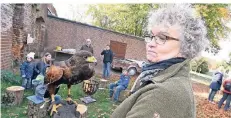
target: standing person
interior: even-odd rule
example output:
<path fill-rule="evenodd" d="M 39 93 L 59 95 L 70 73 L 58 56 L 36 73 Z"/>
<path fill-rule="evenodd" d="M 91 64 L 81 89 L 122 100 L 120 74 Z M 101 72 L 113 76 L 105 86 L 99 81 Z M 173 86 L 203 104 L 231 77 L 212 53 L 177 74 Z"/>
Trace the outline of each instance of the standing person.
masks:
<path fill-rule="evenodd" d="M 94 53 L 93 48 L 91 42 L 91 40 L 90 39 L 86 39 L 86 44 L 85 44 L 79 49 L 81 50 L 85 50 L 91 52 L 93 55 Z"/>
<path fill-rule="evenodd" d="M 168 4 L 166 5 L 160 5 L 159 9 L 151 11 L 148 24 L 148 28 L 149 34 L 145 35 L 146 49 L 146 56 L 148 63 L 144 65 L 141 73 L 136 80 L 132 88 L 132 94 L 121 103 L 114 111 L 111 118 L 196 118 L 196 110 L 191 80 L 189 72 L 190 72 L 189 63 L 191 59 L 195 57 L 208 46 L 208 41 L 206 37 L 206 27 L 202 19 L 194 14 L 194 8 L 189 4 Z"/>
<path fill-rule="evenodd" d="M 215 72 L 214 76 L 213 77 L 212 81 L 210 85 L 210 89 L 211 89 L 209 94 L 208 99 L 210 103 L 215 104 L 213 100 L 215 95 L 216 95 L 217 91 L 219 91 L 221 87 L 222 83 L 223 76 L 222 72 Z"/>
<path fill-rule="evenodd" d="M 121 91 L 126 89 L 128 86 L 130 79 L 130 75 L 129 77 L 128 72 L 127 70 L 123 70 L 122 74 L 120 75 L 120 79 L 116 82 L 115 83 L 111 83 L 109 86 L 109 95 L 111 99 L 114 93 L 114 99 L 113 97 L 114 102 L 118 102 L 118 101 L 120 94 Z M 115 92 L 114 90 L 115 87 Z"/>
<path fill-rule="evenodd" d="M 218 108 L 220 109 L 224 101 L 226 101 L 226 103 L 224 107 L 224 110 L 227 111 L 228 111 L 230 107 L 231 97 L 231 79 L 229 78 L 230 79 L 226 79 L 223 84 L 223 88 L 224 88 L 223 92 L 223 96 L 220 100 L 218 104 Z"/>
<path fill-rule="evenodd" d="M 109 78 L 110 74 L 111 64 L 113 60 L 113 54 L 112 50 L 111 50 L 109 45 L 106 45 L 106 49 L 104 49 L 101 53 L 101 55 L 105 56 L 103 58 L 103 78 L 105 79 Z"/>
<path fill-rule="evenodd" d="M 30 52 L 31 53 L 27 54 L 26 58 L 26 62 L 25 60 L 20 67 L 21 74 L 22 80 L 22 87 L 24 87 L 26 89 L 30 89 L 31 87 L 31 81 L 35 73 L 33 72 L 36 71 L 35 68 L 35 64 L 33 62 L 34 58 L 34 54 L 36 53 Z"/>

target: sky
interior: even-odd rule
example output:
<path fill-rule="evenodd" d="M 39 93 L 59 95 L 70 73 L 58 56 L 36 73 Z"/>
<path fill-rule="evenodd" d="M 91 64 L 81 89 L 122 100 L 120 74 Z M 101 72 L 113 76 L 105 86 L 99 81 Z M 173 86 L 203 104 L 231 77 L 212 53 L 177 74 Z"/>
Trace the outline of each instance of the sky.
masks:
<path fill-rule="evenodd" d="M 87 16 L 86 13 L 86 12 L 88 9 L 88 5 L 86 4 L 73 4 L 57 3 L 53 3 L 53 4 L 56 9 L 57 13 L 59 17 L 66 18 L 72 20 L 76 19 L 76 20 L 84 23 L 91 24 L 91 16 Z M 219 41 L 219 46 L 220 44 L 221 49 L 218 54 L 214 56 L 215 55 L 206 52 L 202 52 L 202 55 L 205 57 L 207 57 L 214 60 L 219 61 L 225 60 L 229 60 L 229 54 L 231 51 L 231 33 L 226 39 Z M 231 24 L 230 22 L 227 26 L 231 28 Z M 83 17 L 86 16 L 88 17 Z"/>

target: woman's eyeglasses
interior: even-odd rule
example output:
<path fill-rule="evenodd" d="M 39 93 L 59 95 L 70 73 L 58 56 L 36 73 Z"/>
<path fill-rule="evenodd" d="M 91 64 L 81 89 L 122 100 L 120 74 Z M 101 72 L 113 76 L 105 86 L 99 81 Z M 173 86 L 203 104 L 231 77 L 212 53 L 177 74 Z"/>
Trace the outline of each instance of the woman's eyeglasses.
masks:
<path fill-rule="evenodd" d="M 156 43 L 160 45 L 166 44 L 164 43 L 168 40 L 172 40 L 179 41 L 179 39 L 174 38 L 167 35 L 167 33 L 163 32 L 159 32 L 158 34 L 154 36 L 152 33 L 148 35 L 143 36 L 145 37 L 145 42 L 149 43 L 153 40 L 155 40 Z"/>

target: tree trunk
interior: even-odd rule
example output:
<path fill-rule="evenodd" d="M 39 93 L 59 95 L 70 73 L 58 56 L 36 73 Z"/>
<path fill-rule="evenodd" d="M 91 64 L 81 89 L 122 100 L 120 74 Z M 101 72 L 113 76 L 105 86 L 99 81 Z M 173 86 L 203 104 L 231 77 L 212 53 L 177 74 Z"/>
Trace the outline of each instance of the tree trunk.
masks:
<path fill-rule="evenodd" d="M 49 118 L 49 115 L 47 111 L 49 107 L 50 104 L 49 103 L 45 104 L 43 108 L 41 108 L 39 107 L 43 105 L 43 103 L 37 104 L 36 104 L 29 100 L 28 103 L 28 111 L 27 109 L 28 118 Z"/>
<path fill-rule="evenodd" d="M 24 88 L 20 86 L 13 86 L 6 88 L 6 90 L 7 99 L 8 99 L 12 102 L 9 104 L 14 105 L 20 105 L 22 103 L 23 99 L 24 92 Z"/>

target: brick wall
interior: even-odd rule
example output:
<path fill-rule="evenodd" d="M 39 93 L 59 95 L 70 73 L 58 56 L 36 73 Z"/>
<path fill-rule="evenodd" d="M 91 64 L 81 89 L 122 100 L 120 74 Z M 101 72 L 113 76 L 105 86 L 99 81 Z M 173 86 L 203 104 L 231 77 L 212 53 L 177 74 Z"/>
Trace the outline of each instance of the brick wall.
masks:
<path fill-rule="evenodd" d="M 52 7 L 45 4 L 1 4 L 1 69 L 9 69 L 13 61 L 24 56 L 31 51 L 35 51 L 38 56 L 42 56 L 44 52 L 48 51 L 53 52 L 56 46 L 61 46 L 64 48 L 74 48 L 79 50 L 81 46 L 85 43 L 85 39 L 90 38 L 92 41 L 95 55 L 99 62 L 102 62 L 102 58 L 100 56 L 101 51 L 103 50 L 106 44 L 110 44 L 110 40 L 118 41 L 120 42 L 127 43 L 127 47 L 125 57 L 128 58 L 138 59 L 142 60 L 145 59 L 145 46 L 144 42 L 140 40 L 140 38 L 119 33 L 103 29 L 97 27 L 62 19 L 55 17 L 47 17 L 47 6 Z M 25 45 L 28 32 L 35 40 L 34 44 Z M 55 9 L 51 8 L 52 12 L 56 13 Z"/>
<path fill-rule="evenodd" d="M 141 41 L 141 39 L 137 37 L 126 35 L 120 33 L 114 32 L 96 27 L 80 23 L 78 23 L 55 17 L 48 16 L 46 23 L 47 30 L 46 47 L 47 51 L 53 52 L 56 46 L 60 46 L 64 48 L 73 48 L 79 50 L 81 46 L 85 43 L 85 39 L 90 38 L 92 41 L 93 46 L 95 55 L 97 59 L 100 63 L 102 63 L 102 59 L 100 56 L 101 51 L 104 49 L 106 44 L 110 44 L 110 40 L 117 41 L 125 43 L 127 43 L 127 47 L 126 51 L 125 58 L 129 58 L 143 60 L 145 59 L 145 46 L 144 41 Z"/>
<path fill-rule="evenodd" d="M 11 65 L 11 55 L 12 39 L 12 35 L 13 31 L 12 26 L 14 10 L 14 5 L 8 4 L 1 4 L 1 69 L 10 69 Z"/>
<path fill-rule="evenodd" d="M 40 49 L 41 45 L 45 37 L 45 20 L 44 20 L 47 14 L 47 5 L 45 4 L 1 4 L 1 69 L 11 69 L 12 65 L 10 65 L 14 62 L 21 62 L 25 56 L 28 52 L 33 51 L 38 55 L 38 52 L 43 50 L 44 49 Z M 27 36 L 29 33 L 32 37 L 36 39 L 34 44 L 30 45 L 26 45 Z"/>

